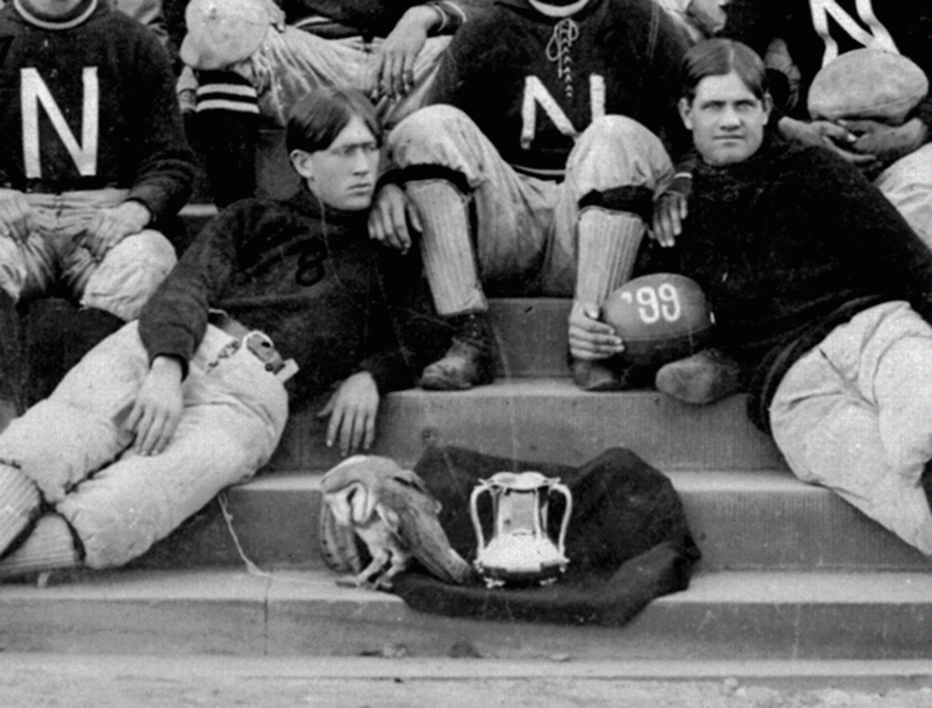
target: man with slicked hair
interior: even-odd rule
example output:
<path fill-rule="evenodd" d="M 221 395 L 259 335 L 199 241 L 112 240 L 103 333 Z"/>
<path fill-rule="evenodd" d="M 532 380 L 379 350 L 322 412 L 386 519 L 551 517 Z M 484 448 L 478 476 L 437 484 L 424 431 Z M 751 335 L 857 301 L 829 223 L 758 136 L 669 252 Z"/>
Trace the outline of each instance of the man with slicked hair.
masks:
<path fill-rule="evenodd" d="M 419 297 L 419 267 L 387 252 L 385 267 L 366 232 L 366 217 L 375 184 L 381 133 L 372 105 L 357 91 L 330 89 L 313 92 L 296 104 L 288 126 L 289 157 L 304 186 L 290 201 L 244 200 L 231 205 L 204 228 L 144 308 L 140 317 L 104 340 L 79 362 L 50 396 L 13 421 L 0 438 L 0 576 L 83 565 L 93 568 L 119 566 L 144 552 L 229 485 L 246 480 L 268 461 L 282 434 L 290 406 L 330 394 L 321 415 L 329 418 L 325 441 L 346 454 L 373 444 L 380 393 L 413 384 L 412 369 L 445 347 L 443 324 L 432 318 L 425 291 Z"/>
<path fill-rule="evenodd" d="M 823 485 L 927 555 L 932 555 L 932 519 L 928 499 L 932 433 L 932 254 L 892 204 L 854 166 L 824 148 L 787 141 L 769 123 L 772 109 L 761 59 L 748 46 L 722 38 L 695 45 L 685 57 L 680 113 L 695 145 L 694 182 L 682 235 L 664 247 L 653 241 L 642 255 L 645 270 L 679 272 L 700 283 L 717 319 L 714 349 L 659 368 L 656 388 L 692 404 L 708 403 L 741 388 L 749 389 L 748 412 L 757 425 L 772 435 L 792 471 L 803 481 Z"/>

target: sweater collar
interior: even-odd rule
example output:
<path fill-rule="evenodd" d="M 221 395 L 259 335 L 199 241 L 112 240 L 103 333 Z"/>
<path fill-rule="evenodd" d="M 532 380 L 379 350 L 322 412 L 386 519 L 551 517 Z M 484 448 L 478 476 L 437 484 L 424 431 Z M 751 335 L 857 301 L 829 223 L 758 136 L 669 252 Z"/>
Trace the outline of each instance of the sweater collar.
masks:
<path fill-rule="evenodd" d="M 772 164 L 774 160 L 784 154 L 791 145 L 774 130 L 768 127 L 765 131 L 764 138 L 760 147 L 750 158 L 741 162 L 720 166 L 709 165 L 699 156 L 699 171 L 709 175 L 731 176 L 739 179 L 756 175 L 763 169 Z"/>
<path fill-rule="evenodd" d="M 519 11 L 523 14 L 538 18 L 543 21 L 557 22 L 563 17 L 551 17 L 544 14 L 534 7 L 526 0 L 495 0 L 496 4 L 505 6 Z M 572 16 L 575 19 L 592 11 L 594 7 L 601 4 L 601 0 L 589 0 L 576 10 Z"/>
<path fill-rule="evenodd" d="M 324 206 L 316 196 L 311 192 L 303 182 L 297 192 L 288 199 L 288 203 L 299 212 L 308 217 L 322 221 L 330 227 L 340 230 L 358 228 L 362 228 L 364 234 L 368 216 L 368 211 L 348 212 Z"/>
<path fill-rule="evenodd" d="M 26 0 L 13 0 L 13 4 L 19 15 L 29 23 L 44 29 L 53 30 L 66 30 L 71 29 L 85 22 L 94 12 L 98 8 L 99 0 L 82 0 L 70 11 L 64 15 L 50 15 L 39 11 Z"/>

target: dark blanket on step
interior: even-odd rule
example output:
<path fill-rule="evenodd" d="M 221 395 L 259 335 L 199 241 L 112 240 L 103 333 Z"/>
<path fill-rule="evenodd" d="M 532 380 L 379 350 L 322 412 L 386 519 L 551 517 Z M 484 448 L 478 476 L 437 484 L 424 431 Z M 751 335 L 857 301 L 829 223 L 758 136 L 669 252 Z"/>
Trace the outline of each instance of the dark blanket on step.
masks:
<path fill-rule="evenodd" d="M 470 517 L 469 498 L 476 481 L 498 472 L 534 470 L 562 480 L 572 492 L 573 507 L 566 539 L 566 554 L 571 561 L 564 575 L 551 586 L 489 589 L 482 583 L 464 586 L 446 584 L 415 568 L 394 578 L 394 590 L 409 605 L 418 610 L 479 619 L 516 620 L 572 624 L 620 625 L 631 619 L 655 597 L 685 589 L 700 554 L 689 533 L 682 505 L 668 478 L 628 450 L 614 447 L 581 467 L 504 459 L 454 447 L 429 447 L 414 469 L 444 506 L 439 518 L 454 548 L 470 562 L 476 558 L 477 542 Z M 563 508 L 560 494 L 550 496 L 551 538 L 556 539 Z"/>

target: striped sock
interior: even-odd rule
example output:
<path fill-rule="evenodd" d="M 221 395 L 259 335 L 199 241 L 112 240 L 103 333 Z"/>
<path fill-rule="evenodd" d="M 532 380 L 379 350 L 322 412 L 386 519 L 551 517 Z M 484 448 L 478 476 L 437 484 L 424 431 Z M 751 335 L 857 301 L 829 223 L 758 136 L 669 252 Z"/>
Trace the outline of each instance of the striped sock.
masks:
<path fill-rule="evenodd" d="M 200 113 L 205 111 L 218 110 L 231 111 L 259 115 L 258 98 L 257 91 L 248 80 L 234 72 L 224 71 L 204 71 L 199 73 L 198 78 L 199 84 L 196 90 L 196 111 Z"/>
<path fill-rule="evenodd" d="M 486 311 L 488 305 L 480 284 L 471 243 L 467 199 L 446 180 L 420 180 L 407 183 L 406 191 L 416 205 L 421 216 L 424 232 L 421 245 L 424 267 L 438 314 L 445 316 L 476 311 Z"/>
<path fill-rule="evenodd" d="M 8 465 L 0 464 L 0 557 L 21 534 L 25 531 L 38 515 L 41 498 L 35 483 L 18 470 Z"/>
<path fill-rule="evenodd" d="M 601 304 L 612 291 L 630 279 L 641 242 L 646 230 L 645 224 L 641 218 L 629 212 L 610 211 L 599 207 L 590 207 L 583 210 L 578 221 L 578 254 L 575 298 L 576 302 Z"/>
<path fill-rule="evenodd" d="M 34 572 L 77 567 L 80 563 L 80 556 L 75 547 L 74 537 L 70 526 L 63 517 L 55 513 L 47 513 L 40 518 L 35 528 L 18 549 L 0 562 L 0 578 L 8 578 Z"/>

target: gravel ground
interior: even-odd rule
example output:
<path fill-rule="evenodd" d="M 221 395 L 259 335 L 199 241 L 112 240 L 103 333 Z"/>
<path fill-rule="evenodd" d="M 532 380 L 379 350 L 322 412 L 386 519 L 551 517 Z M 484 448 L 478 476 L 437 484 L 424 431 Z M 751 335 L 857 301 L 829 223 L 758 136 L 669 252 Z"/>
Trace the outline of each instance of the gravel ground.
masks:
<path fill-rule="evenodd" d="M 595 676 L 546 675 L 511 678 L 443 677 L 438 674 L 382 671 L 366 677 L 321 676 L 320 665 L 298 659 L 249 661 L 188 658 L 168 660 L 158 658 L 92 657 L 20 655 L 14 658 L 0 656 L 0 706 L 13 708 L 78 707 L 84 708 L 163 707 L 167 708 L 255 706 L 265 708 L 308 706 L 324 708 L 514 708 L 601 707 L 644 708 L 785 708 L 849 707 L 932 708 L 932 663 L 924 676 L 886 676 L 829 678 L 784 676 L 777 678 L 715 678 L 691 680 L 637 680 Z"/>

